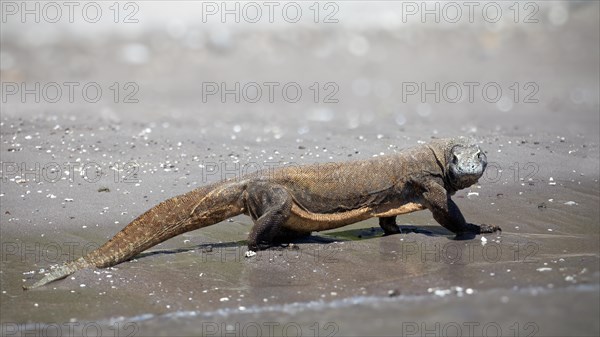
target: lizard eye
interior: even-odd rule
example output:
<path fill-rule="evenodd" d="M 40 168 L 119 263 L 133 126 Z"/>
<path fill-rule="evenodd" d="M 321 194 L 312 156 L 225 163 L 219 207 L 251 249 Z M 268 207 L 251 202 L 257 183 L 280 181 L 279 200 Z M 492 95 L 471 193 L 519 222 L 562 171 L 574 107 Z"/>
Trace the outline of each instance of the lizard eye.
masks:
<path fill-rule="evenodd" d="M 452 161 L 454 164 L 458 163 L 458 158 L 454 153 L 453 155 Z"/>

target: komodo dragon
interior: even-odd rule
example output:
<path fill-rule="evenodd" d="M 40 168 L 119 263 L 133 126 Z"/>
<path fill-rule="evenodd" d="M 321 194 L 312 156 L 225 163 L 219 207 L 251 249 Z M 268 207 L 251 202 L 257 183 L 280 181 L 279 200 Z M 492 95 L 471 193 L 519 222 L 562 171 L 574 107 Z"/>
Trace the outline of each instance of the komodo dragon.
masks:
<path fill-rule="evenodd" d="M 334 229 L 373 217 L 379 217 L 379 223 L 386 235 L 401 233 L 395 220 L 398 215 L 429 208 L 438 223 L 457 235 L 489 233 L 501 230 L 498 226 L 467 223 L 456 204 L 450 198 L 456 191 L 470 186 L 478 181 L 487 166 L 486 156 L 471 138 L 460 138 L 440 139 L 405 150 L 400 153 L 363 160 L 329 164 L 279 168 L 269 173 L 258 172 L 200 187 L 185 194 L 163 201 L 139 216 L 102 246 L 85 256 L 53 269 L 39 281 L 26 289 L 36 288 L 85 268 L 104 268 L 116 265 L 168 239 L 189 231 L 209 226 L 240 214 L 247 214 L 255 222 L 248 239 L 248 249 L 253 250 L 265 249 L 276 242 L 289 241 L 295 237 L 308 235 L 312 232 Z"/>

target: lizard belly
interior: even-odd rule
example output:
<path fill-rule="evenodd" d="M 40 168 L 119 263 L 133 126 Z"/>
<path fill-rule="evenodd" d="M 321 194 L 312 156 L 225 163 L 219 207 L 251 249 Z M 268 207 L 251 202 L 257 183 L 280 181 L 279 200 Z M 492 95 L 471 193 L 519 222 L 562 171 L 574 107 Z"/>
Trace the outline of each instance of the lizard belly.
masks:
<path fill-rule="evenodd" d="M 370 207 L 364 207 L 343 212 L 333 213 L 314 213 L 300 207 L 295 203 L 293 203 L 290 216 L 284 225 L 284 227 L 291 229 L 295 231 L 306 232 L 319 231 L 337 228 L 364 220 L 372 217 Z"/>
<path fill-rule="evenodd" d="M 399 206 L 382 207 L 373 212 L 372 216 L 377 217 L 386 217 L 395 216 L 399 215 L 413 212 L 425 209 L 426 208 L 422 204 L 413 202 L 409 202 Z"/>
<path fill-rule="evenodd" d="M 343 212 L 333 213 L 314 213 L 304 209 L 293 203 L 290 216 L 284 225 L 284 227 L 297 231 L 304 232 L 320 231 L 338 228 L 373 217 L 386 217 L 404 214 L 424 209 L 425 207 L 418 203 L 409 202 L 402 205 L 382 205 L 375 207 L 364 207 Z"/>

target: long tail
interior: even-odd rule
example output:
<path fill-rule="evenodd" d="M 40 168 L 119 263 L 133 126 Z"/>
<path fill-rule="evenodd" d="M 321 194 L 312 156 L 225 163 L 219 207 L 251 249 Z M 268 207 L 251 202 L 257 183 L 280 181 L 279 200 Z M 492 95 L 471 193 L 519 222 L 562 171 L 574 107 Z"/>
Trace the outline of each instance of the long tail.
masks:
<path fill-rule="evenodd" d="M 53 269 L 40 280 L 32 285 L 22 287 L 26 290 L 36 288 L 56 280 L 64 278 L 81 269 L 97 267 L 104 268 L 116 265 L 133 257 L 147 249 L 173 237 L 192 230 L 212 225 L 244 212 L 243 191 L 246 185 L 242 182 L 233 182 L 229 181 L 202 187 L 182 195 L 164 201 L 150 209 L 134 220 L 103 245 L 85 256 L 57 267 Z"/>

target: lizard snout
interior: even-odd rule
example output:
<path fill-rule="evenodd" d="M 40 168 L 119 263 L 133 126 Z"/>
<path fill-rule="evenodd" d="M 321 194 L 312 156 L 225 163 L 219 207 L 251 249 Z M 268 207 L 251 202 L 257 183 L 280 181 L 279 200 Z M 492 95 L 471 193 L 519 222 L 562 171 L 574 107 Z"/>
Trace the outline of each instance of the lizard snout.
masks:
<path fill-rule="evenodd" d="M 483 171 L 486 169 L 487 165 L 487 157 L 483 151 L 479 150 L 478 154 L 478 158 Z"/>

